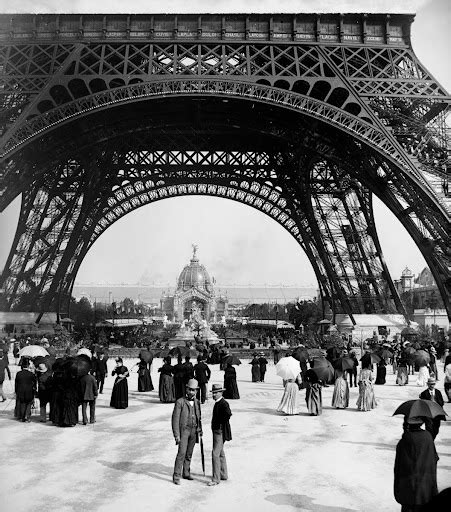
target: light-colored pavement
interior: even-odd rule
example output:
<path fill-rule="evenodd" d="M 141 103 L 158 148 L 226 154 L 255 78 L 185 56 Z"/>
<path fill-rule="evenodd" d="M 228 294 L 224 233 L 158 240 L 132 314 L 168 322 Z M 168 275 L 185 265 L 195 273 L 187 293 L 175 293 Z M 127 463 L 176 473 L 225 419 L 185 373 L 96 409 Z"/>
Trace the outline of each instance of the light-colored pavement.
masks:
<path fill-rule="evenodd" d="M 241 400 L 229 400 L 233 414 L 231 421 L 233 440 L 225 445 L 230 479 L 215 487 L 207 487 L 211 470 L 211 438 L 210 423 L 213 403 L 211 399 L 202 407 L 207 476 L 202 475 L 199 445 L 195 447 L 192 464 L 193 481 L 182 480 L 182 486 L 172 485 L 172 471 L 176 450 L 170 425 L 173 404 L 160 404 L 157 392 L 137 393 L 137 373 L 129 379 L 129 408 L 123 411 L 108 407 L 113 378 L 109 375 L 104 392 L 97 400 L 97 424 L 63 429 L 39 422 L 36 413 L 30 425 L 13 420 L 14 399 L 0 404 L 0 430 L 2 461 L 0 468 L 0 511 L 5 512 L 70 512 L 74 511 L 125 512 L 133 510 L 166 512 L 274 512 L 384 512 L 399 511 L 400 507 L 393 499 L 393 471 L 395 447 L 402 434 L 402 416 L 392 417 L 392 413 L 401 402 L 417 397 L 422 389 L 415 385 L 416 377 L 405 387 L 398 387 L 389 367 L 386 386 L 375 386 L 378 408 L 369 412 L 356 411 L 357 389 L 352 387 L 349 410 L 331 409 L 332 386 L 323 390 L 324 413 L 318 417 L 308 416 L 305 404 L 305 392 L 301 391 L 301 415 L 287 417 L 275 412 L 283 392 L 281 379 L 275 375 L 274 366 L 270 364 L 265 383 L 252 383 L 250 365 L 245 361 L 237 369 Z M 451 419 L 443 424 L 437 438 L 439 491 L 451 484 Z M 223 373 L 214 364 L 211 383 L 222 383 Z M 159 360 L 153 363 L 152 380 L 157 388 Z M 438 388 L 443 392 L 443 381 L 440 367 Z M 12 392 L 11 382 L 5 381 L 5 390 Z M 451 417 L 451 404 L 445 403 L 445 409 Z M 110 373 L 115 362 L 109 360 Z M 125 361 L 130 368 L 135 361 Z"/>

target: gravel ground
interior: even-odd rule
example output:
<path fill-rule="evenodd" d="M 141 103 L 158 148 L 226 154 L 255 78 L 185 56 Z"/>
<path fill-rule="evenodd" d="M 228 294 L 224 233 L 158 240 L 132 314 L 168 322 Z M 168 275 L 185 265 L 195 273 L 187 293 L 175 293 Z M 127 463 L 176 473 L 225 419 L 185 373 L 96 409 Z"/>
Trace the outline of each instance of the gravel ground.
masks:
<path fill-rule="evenodd" d="M 300 391 L 302 408 L 299 415 L 288 417 L 275 412 L 283 392 L 281 379 L 275 375 L 274 365 L 269 365 L 265 383 L 252 383 L 250 365 L 244 360 L 237 370 L 241 400 L 229 400 L 233 414 L 231 421 L 233 440 L 225 445 L 230 479 L 215 488 L 206 485 L 211 477 L 211 438 L 210 423 L 213 403 L 211 399 L 202 407 L 206 461 L 206 477 L 202 472 L 199 445 L 195 447 L 192 464 L 193 481 L 182 480 L 182 486 L 172 485 L 172 472 L 176 451 L 170 425 L 173 405 L 159 403 L 157 392 L 137 393 L 137 374 L 133 373 L 129 380 L 129 407 L 125 410 L 116 410 L 109 407 L 113 378 L 109 375 L 103 394 L 97 399 L 97 422 L 93 425 L 58 428 L 49 423 L 41 424 L 36 410 L 30 424 L 18 422 L 13 418 L 14 399 L 0 403 L 0 430 L 3 458 L 0 473 L 0 509 L 4 512 L 15 511 L 66 512 L 77 511 L 120 512 L 128 509 L 168 511 L 257 512 L 311 511 L 316 512 L 387 512 L 401 510 L 393 497 L 393 471 L 395 447 L 402 434 L 402 416 L 391 417 L 400 402 L 417 397 L 422 389 L 415 385 L 416 377 L 405 387 L 396 386 L 394 377 L 389 367 L 386 386 L 375 386 L 378 407 L 369 413 L 356 410 L 357 388 L 351 388 L 350 409 L 336 410 L 330 407 L 333 387 L 323 389 L 323 414 L 318 417 L 309 417 L 305 405 L 305 391 Z M 436 443 L 438 454 L 438 484 L 440 491 L 451 483 L 451 420 L 442 424 Z M 214 364 L 211 383 L 222 383 L 224 373 Z M 152 382 L 157 388 L 160 362 L 157 358 L 152 367 Z M 4 390 L 12 397 L 12 383 L 5 381 Z M 440 371 L 438 387 L 443 393 L 443 379 Z M 130 368 L 137 360 L 125 360 L 124 364 Z M 451 404 L 445 403 L 445 409 L 451 417 Z M 109 360 L 110 374 L 115 361 Z M 14 375 L 18 367 L 11 365 Z"/>

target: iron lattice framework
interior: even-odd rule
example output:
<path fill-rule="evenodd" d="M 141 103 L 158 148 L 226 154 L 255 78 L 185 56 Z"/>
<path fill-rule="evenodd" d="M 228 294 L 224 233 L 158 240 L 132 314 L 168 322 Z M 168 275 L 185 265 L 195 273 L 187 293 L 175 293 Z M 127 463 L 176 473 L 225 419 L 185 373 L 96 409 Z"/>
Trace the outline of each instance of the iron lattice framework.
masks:
<path fill-rule="evenodd" d="M 450 201 L 445 186 L 449 170 L 449 146 L 446 122 L 450 97 L 417 59 L 410 45 L 411 15 L 325 15 L 0 15 L 0 211 L 22 193 L 22 205 L 17 232 L 0 282 L 5 307 L 47 309 L 69 298 L 81 261 L 100 234 L 119 218 L 138 207 L 165 198 L 186 195 L 211 195 L 243 202 L 272 217 L 295 237 L 311 260 L 324 301 L 336 313 L 404 312 L 381 251 L 371 207 L 374 193 L 395 213 L 420 248 L 434 276 L 450 315 L 451 259 L 449 240 Z"/>

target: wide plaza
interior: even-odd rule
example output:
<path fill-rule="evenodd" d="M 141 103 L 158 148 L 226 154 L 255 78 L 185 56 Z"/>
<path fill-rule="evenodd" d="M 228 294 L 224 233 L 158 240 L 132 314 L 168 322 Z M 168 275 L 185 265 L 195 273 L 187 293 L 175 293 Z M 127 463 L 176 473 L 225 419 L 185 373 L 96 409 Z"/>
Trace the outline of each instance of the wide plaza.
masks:
<path fill-rule="evenodd" d="M 215 488 L 206 486 L 211 476 L 211 435 L 210 424 L 213 401 L 211 397 L 202 407 L 206 471 L 203 476 L 199 444 L 195 448 L 192 464 L 193 481 L 182 480 L 182 486 L 172 485 L 172 473 L 176 450 L 171 428 L 172 404 L 160 403 L 157 392 L 137 393 L 136 366 L 129 380 L 129 406 L 125 411 L 109 408 L 114 360 L 108 362 L 110 374 L 103 393 L 97 400 L 95 425 L 62 428 L 41 423 L 36 411 L 30 424 L 19 422 L 13 418 L 14 400 L 10 399 L 0 405 L 0 431 L 3 457 L 0 472 L 1 511 L 27 512 L 33 510 L 47 512 L 153 510 L 161 512 L 193 511 L 324 512 L 388 512 L 401 510 L 393 497 L 393 470 L 396 445 L 402 434 L 402 416 L 391 416 L 397 406 L 405 400 L 417 398 L 422 388 L 416 387 L 416 376 L 411 376 L 408 386 L 398 387 L 390 367 L 387 372 L 387 384 L 375 387 L 378 407 L 368 413 L 356 410 L 357 388 L 351 388 L 350 407 L 344 411 L 331 408 L 332 386 L 323 389 L 323 415 L 316 417 L 309 416 L 305 404 L 305 390 L 300 391 L 301 414 L 287 417 L 276 412 L 284 388 L 271 362 L 264 383 L 251 383 L 251 368 L 247 359 L 236 369 L 241 400 L 229 400 L 233 414 L 231 421 L 233 440 L 225 445 L 230 479 Z M 443 422 L 437 439 L 439 491 L 450 485 L 451 479 L 451 421 Z M 212 377 L 209 385 L 223 382 L 223 374 L 218 365 L 211 365 Z M 155 359 L 152 368 L 152 381 L 157 389 L 161 359 Z M 5 381 L 5 391 L 12 398 L 13 381 Z M 440 364 L 438 388 L 443 392 L 442 364 Z M 451 417 L 451 404 L 445 402 L 445 410 Z M 124 364 L 130 368 L 137 360 L 125 360 Z M 11 365 L 13 378 L 18 366 Z"/>

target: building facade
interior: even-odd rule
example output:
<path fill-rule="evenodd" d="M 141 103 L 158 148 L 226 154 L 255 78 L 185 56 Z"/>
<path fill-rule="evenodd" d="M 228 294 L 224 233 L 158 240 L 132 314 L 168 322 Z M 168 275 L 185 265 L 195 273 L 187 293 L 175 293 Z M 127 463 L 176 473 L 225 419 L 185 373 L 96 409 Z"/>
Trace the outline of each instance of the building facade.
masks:
<path fill-rule="evenodd" d="M 228 318 L 228 298 L 221 295 L 217 295 L 214 289 L 213 282 L 204 266 L 199 261 L 197 254 L 197 246 L 193 245 L 193 255 L 189 264 L 184 267 L 177 281 L 176 289 L 174 293 L 163 292 L 160 302 L 161 311 L 162 315 L 166 315 L 168 319 L 174 322 L 180 323 L 190 318 L 194 306 L 198 307 L 203 317 L 207 322 L 214 323 L 219 322 L 223 317 Z"/>

